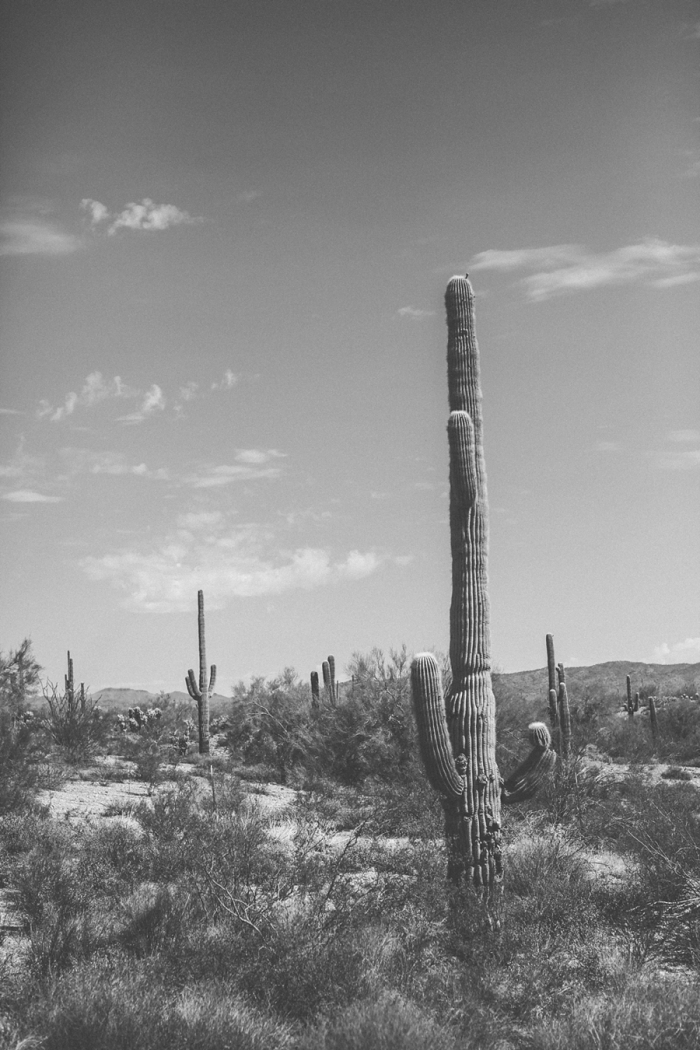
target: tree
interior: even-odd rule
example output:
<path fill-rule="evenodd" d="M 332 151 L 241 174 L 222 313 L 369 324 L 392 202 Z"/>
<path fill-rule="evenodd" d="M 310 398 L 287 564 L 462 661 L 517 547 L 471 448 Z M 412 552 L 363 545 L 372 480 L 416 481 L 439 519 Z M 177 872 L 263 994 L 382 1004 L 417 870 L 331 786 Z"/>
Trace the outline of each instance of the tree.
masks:
<path fill-rule="evenodd" d="M 26 709 L 30 700 L 36 696 L 40 685 L 40 676 L 42 668 L 36 660 L 32 650 L 32 642 L 30 638 L 25 638 L 17 649 L 8 651 L 7 656 L 0 651 L 0 707 L 10 714 L 12 718 L 18 718 Z"/>

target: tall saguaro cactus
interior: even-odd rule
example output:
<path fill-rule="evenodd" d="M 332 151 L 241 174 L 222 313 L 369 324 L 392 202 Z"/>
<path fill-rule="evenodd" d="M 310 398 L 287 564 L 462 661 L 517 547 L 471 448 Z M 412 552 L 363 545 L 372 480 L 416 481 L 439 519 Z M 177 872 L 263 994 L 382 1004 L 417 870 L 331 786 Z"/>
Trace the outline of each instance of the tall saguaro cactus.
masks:
<path fill-rule="evenodd" d="M 518 801 L 534 793 L 545 771 L 551 770 L 555 760 L 548 728 L 539 722 L 529 728 L 533 752 L 503 786 L 496 764 L 495 703 L 491 679 L 490 628 L 487 569 L 488 543 L 488 510 L 483 442 L 479 361 L 474 319 L 474 294 L 467 277 L 454 277 L 447 286 L 446 297 L 448 336 L 447 356 L 449 403 L 448 435 L 450 468 L 450 528 L 452 559 L 452 597 L 450 613 L 450 655 L 452 682 L 444 701 L 436 658 L 426 652 L 415 656 L 410 673 L 421 752 L 430 782 L 442 794 L 448 852 L 448 878 L 457 884 L 464 875 L 487 893 L 503 878 L 500 841 L 501 802 Z"/>
<path fill-rule="evenodd" d="M 197 703 L 198 715 L 199 754 L 208 754 L 210 749 L 209 730 L 209 699 L 214 690 L 216 681 L 216 665 L 211 665 L 211 673 L 207 685 L 207 667 L 205 634 L 204 601 L 203 590 L 198 590 L 198 627 L 199 649 L 199 682 L 197 682 L 193 669 L 189 669 L 185 680 L 189 695 Z"/>

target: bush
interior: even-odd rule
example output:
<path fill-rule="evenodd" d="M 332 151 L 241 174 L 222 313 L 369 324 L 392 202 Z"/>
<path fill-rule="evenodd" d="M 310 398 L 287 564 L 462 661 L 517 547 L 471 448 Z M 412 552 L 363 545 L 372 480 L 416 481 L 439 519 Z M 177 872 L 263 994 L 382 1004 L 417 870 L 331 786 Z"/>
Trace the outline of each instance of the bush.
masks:
<path fill-rule="evenodd" d="M 54 744 L 58 746 L 68 762 L 77 764 L 87 760 L 93 756 L 105 739 L 107 731 L 107 725 L 102 711 L 82 685 L 78 692 L 69 687 L 61 694 L 57 686 L 48 682 L 43 694 L 47 709 L 43 724 Z"/>

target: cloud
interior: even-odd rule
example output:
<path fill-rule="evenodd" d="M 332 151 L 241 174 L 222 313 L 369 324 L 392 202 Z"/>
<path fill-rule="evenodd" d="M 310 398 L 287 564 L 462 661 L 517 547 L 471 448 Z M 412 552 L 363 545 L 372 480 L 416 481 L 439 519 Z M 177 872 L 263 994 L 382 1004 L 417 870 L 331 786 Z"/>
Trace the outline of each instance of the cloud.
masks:
<path fill-rule="evenodd" d="M 434 316 L 435 311 L 416 308 L 411 306 L 404 306 L 406 307 L 399 308 L 397 312 L 399 317 L 407 317 L 414 320 L 418 320 L 430 316 Z"/>
<path fill-rule="evenodd" d="M 53 503 L 61 501 L 63 497 L 50 496 L 31 490 L 23 489 L 25 490 L 18 490 L 7 493 L 2 496 L 3 499 L 15 503 Z"/>
<path fill-rule="evenodd" d="M 221 390 L 232 389 L 237 383 L 240 377 L 231 370 L 227 368 L 222 379 L 211 383 L 211 390 Z"/>
<path fill-rule="evenodd" d="M 603 453 L 608 453 L 621 451 L 622 447 L 621 442 L 613 441 L 600 440 L 595 443 L 594 448 L 595 451 Z"/>
<path fill-rule="evenodd" d="M 197 489 L 220 488 L 237 482 L 265 478 L 274 478 L 279 476 L 281 472 L 279 467 L 260 465 L 256 466 L 248 463 L 235 463 L 237 464 L 210 466 L 204 468 L 202 472 L 189 476 L 184 479 L 186 483 Z"/>
<path fill-rule="evenodd" d="M 143 396 L 140 408 L 136 411 L 127 415 L 117 417 L 117 421 L 125 423 L 139 423 L 157 411 L 164 411 L 166 404 L 166 399 L 160 387 L 156 383 L 152 385 Z"/>
<path fill-rule="evenodd" d="M 24 415 L 24 413 L 19 410 L 6 408 L 0 408 L 0 415 Z"/>
<path fill-rule="evenodd" d="M 105 581 L 126 594 L 125 604 L 131 608 L 154 612 L 189 611 L 196 590 L 206 589 L 209 608 L 221 608 L 228 599 L 280 594 L 290 590 L 314 588 L 367 577 L 378 569 L 383 559 L 375 553 L 353 550 L 335 560 L 327 550 L 303 546 L 292 551 L 274 550 L 274 539 L 270 530 L 253 526 L 226 527 L 222 514 L 195 513 L 180 516 L 180 529 L 151 553 L 123 550 L 100 557 L 87 557 L 80 563 L 88 576 L 95 581 Z"/>
<path fill-rule="evenodd" d="M 86 198 L 81 201 L 81 208 L 89 212 L 91 223 L 93 227 L 104 221 L 108 220 L 109 216 L 109 212 L 105 205 L 95 200 Z"/>
<path fill-rule="evenodd" d="M 695 429 L 680 429 L 671 431 L 667 434 L 667 439 L 675 443 L 700 442 L 700 431 Z"/>
<path fill-rule="evenodd" d="M 124 454 L 117 452 L 95 452 L 91 450 L 71 447 L 67 447 L 59 449 L 59 454 L 69 476 L 84 474 L 118 476 L 132 476 L 158 480 L 168 480 L 170 476 L 166 468 L 150 469 L 145 463 L 129 464 Z"/>
<path fill-rule="evenodd" d="M 139 203 L 134 202 L 128 203 L 120 213 L 111 213 L 104 203 L 85 197 L 81 202 L 81 207 L 89 214 L 91 227 L 95 229 L 103 223 L 111 222 L 106 231 L 108 235 L 114 235 L 120 228 L 151 232 L 164 230 L 173 226 L 196 223 L 202 220 L 194 218 L 187 212 L 171 204 L 155 204 L 151 198 L 145 198 Z"/>
<path fill-rule="evenodd" d="M 654 454 L 654 461 L 657 467 L 667 470 L 676 471 L 692 470 L 700 467 L 700 448 L 695 449 L 688 449 L 673 451 L 663 451 Z"/>
<path fill-rule="evenodd" d="M 522 279 L 527 298 L 534 302 L 543 301 L 561 292 L 584 291 L 605 286 L 643 282 L 652 287 L 663 288 L 700 280 L 700 245 L 675 245 L 653 237 L 642 242 L 603 253 L 595 254 L 578 245 L 567 245 L 499 251 L 490 250 L 477 254 L 471 261 L 470 270 L 492 270 L 508 272 L 520 269 L 534 269 L 536 273 Z"/>
<path fill-rule="evenodd" d="M 48 417 L 51 421 L 58 422 L 73 414 L 78 407 L 91 407 L 110 398 L 126 398 L 138 396 L 138 392 L 124 385 L 119 376 L 115 376 L 112 380 L 106 381 L 98 370 L 87 376 L 79 393 L 72 391 L 67 394 L 63 405 L 56 407 L 52 406 L 45 398 L 41 400 L 37 414 L 39 418 Z"/>
<path fill-rule="evenodd" d="M 82 246 L 78 238 L 45 221 L 27 218 L 23 219 L 19 218 L 0 222 L 0 256 L 40 255 L 55 256 L 70 254 L 76 251 Z"/>
<path fill-rule="evenodd" d="M 649 661 L 650 663 L 665 664 L 693 663 L 700 662 L 700 637 L 689 637 L 682 641 L 669 646 L 666 642 L 655 648 Z"/>
<path fill-rule="evenodd" d="M 261 449 L 242 449 L 237 452 L 235 456 L 236 461 L 240 463 L 257 465 L 269 462 L 270 460 L 278 458 L 285 458 L 286 454 L 276 449 L 263 450 Z"/>
<path fill-rule="evenodd" d="M 700 431 L 693 429 L 674 429 L 666 434 L 666 441 L 676 447 L 667 448 L 651 453 L 652 460 L 659 469 L 678 471 L 692 470 L 700 467 Z M 680 447 L 689 445 L 694 447 Z"/>

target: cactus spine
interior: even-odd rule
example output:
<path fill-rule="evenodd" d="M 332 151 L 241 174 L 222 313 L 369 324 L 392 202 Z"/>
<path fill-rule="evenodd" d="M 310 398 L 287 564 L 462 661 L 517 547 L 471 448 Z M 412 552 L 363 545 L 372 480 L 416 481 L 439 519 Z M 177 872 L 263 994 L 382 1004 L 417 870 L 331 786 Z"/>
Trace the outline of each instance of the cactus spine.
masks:
<path fill-rule="evenodd" d="M 502 788 L 495 757 L 495 703 L 491 680 L 489 601 L 487 587 L 488 531 L 486 477 L 483 449 L 478 350 L 475 333 L 473 291 L 466 277 L 454 277 L 448 284 L 446 295 L 448 335 L 447 355 L 449 402 L 448 436 L 450 468 L 450 529 L 452 560 L 452 597 L 450 613 L 450 657 L 452 681 L 444 701 L 437 661 L 430 653 L 417 654 L 411 666 L 412 691 L 422 757 L 430 783 L 442 794 L 448 852 L 448 878 L 457 884 L 463 875 L 485 891 L 486 900 L 502 876 L 500 837 Z M 551 769 L 550 737 L 546 726 L 538 724 L 533 754 L 503 788 L 503 801 L 517 801 L 533 793 L 545 768 Z"/>
<path fill-rule="evenodd" d="M 210 697 L 214 690 L 216 681 L 216 665 L 211 665 L 211 673 L 207 685 L 207 670 L 204 607 L 204 599 L 203 590 L 198 590 L 198 628 L 199 650 L 199 682 L 197 683 L 193 669 L 189 669 L 185 680 L 189 695 L 197 703 L 198 715 L 199 754 L 208 754 L 210 749 L 209 728 L 209 703 Z"/>

